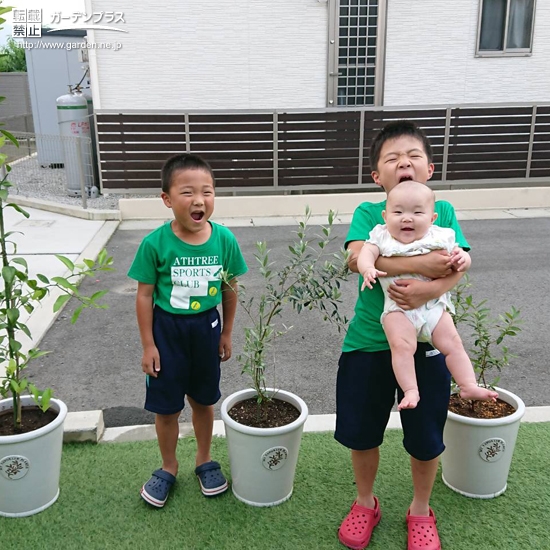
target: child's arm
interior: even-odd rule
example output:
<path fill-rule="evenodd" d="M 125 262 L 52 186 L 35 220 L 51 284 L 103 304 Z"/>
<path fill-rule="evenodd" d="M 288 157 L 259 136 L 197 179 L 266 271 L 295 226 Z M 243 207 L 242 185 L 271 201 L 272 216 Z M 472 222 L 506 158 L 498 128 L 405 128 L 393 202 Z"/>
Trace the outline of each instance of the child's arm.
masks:
<path fill-rule="evenodd" d="M 380 254 L 379 248 L 375 245 L 365 241 L 357 259 L 357 265 L 359 272 L 364 278 L 363 284 L 361 290 L 363 290 L 367 287 L 372 290 L 372 284 L 376 282 L 376 277 L 381 276 L 385 276 L 386 272 L 376 270 L 375 263 Z"/>
<path fill-rule="evenodd" d="M 142 370 L 147 374 L 156 377 L 161 367 L 159 353 L 154 341 L 152 328 L 153 324 L 153 297 L 154 285 L 138 282 L 138 287 L 136 301 L 136 309 L 137 319 L 143 351 L 142 360 Z"/>
<path fill-rule="evenodd" d="M 464 274 L 463 272 L 453 271 L 449 276 L 429 281 L 423 281 L 416 279 L 400 279 L 391 284 L 388 289 L 388 294 L 391 299 L 395 301 L 398 306 L 405 310 L 415 309 L 434 299 L 438 298 L 455 287 Z"/>
<path fill-rule="evenodd" d="M 236 278 L 232 278 L 228 283 L 222 282 L 222 330 L 219 345 L 219 354 L 222 361 L 226 361 L 232 356 L 232 333 L 236 311 L 238 303 L 238 283 Z"/>
<path fill-rule="evenodd" d="M 445 277 L 451 274 L 452 270 L 451 256 L 444 250 L 436 250 L 424 255 L 408 257 L 384 257 L 380 256 L 376 261 L 377 268 L 386 272 L 388 276 L 398 276 L 407 273 L 417 273 L 431 279 Z M 364 241 L 353 241 L 347 244 L 348 258 L 347 260 L 349 269 L 354 272 L 359 273 L 360 271 L 357 265 L 357 261 L 360 253 L 363 247 Z"/>
<path fill-rule="evenodd" d="M 459 272 L 464 272 L 468 271 L 471 265 L 471 259 L 470 254 L 457 246 L 453 250 L 451 254 L 451 262 L 453 270 Z"/>
<path fill-rule="evenodd" d="M 431 279 L 435 279 L 448 276 L 452 271 L 452 257 L 447 251 L 443 250 L 435 250 L 423 255 L 413 256 L 380 257 L 377 262 L 377 267 L 386 271 L 389 276 L 397 276 L 408 273 L 415 273 Z"/>

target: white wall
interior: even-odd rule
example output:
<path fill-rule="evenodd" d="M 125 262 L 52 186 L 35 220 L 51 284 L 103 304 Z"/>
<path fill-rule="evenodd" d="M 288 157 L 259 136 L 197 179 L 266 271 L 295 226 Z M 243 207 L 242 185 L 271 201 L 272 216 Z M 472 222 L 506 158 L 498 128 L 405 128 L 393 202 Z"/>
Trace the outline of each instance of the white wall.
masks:
<path fill-rule="evenodd" d="M 479 0 L 428 1 L 388 0 L 388 16 L 384 105 L 422 105 L 454 103 L 535 102 L 548 102 L 550 96 L 550 0 L 537 0 L 536 7 L 534 39 L 532 57 L 494 58 L 475 58 L 477 33 Z"/>
<path fill-rule="evenodd" d="M 93 12 L 108 11 L 124 12 L 126 23 L 116 25 L 130 32 L 94 31 L 92 35 L 96 42 L 122 42 L 121 50 L 95 50 L 96 61 L 91 63 L 93 84 L 96 88 L 93 102 L 96 108 L 144 109 L 153 108 L 188 109 L 227 109 L 324 108 L 326 104 L 328 4 L 312 0 L 155 0 L 141 3 L 134 0 L 118 0 L 114 7 L 112 0 L 87 0 Z"/>

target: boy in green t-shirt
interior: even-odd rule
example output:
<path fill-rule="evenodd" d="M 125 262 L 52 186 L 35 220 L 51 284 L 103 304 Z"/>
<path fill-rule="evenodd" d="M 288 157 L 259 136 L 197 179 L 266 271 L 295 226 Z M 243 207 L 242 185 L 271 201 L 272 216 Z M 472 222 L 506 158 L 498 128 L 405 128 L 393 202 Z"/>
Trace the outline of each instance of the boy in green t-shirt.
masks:
<path fill-rule="evenodd" d="M 372 494 L 379 461 L 379 449 L 395 398 L 396 390 L 400 401 L 404 397 L 393 372 L 389 345 L 380 321 L 385 298 L 380 285 L 359 292 L 354 315 L 345 338 L 337 376 L 336 439 L 351 450 L 353 467 L 357 489 L 357 497 L 338 532 L 339 540 L 349 548 L 362 549 L 368 545 L 373 531 L 381 516 L 378 499 Z M 434 515 L 429 502 L 438 466 L 438 457 L 444 451 L 443 434 L 450 392 L 450 375 L 442 355 L 426 343 L 418 343 L 415 359 L 415 371 L 421 398 L 417 407 L 400 411 L 405 448 L 410 455 L 414 495 L 406 517 L 408 526 L 408 550 L 437 550 L 441 548 Z M 388 193 L 403 181 L 412 180 L 425 184 L 434 172 L 431 146 L 427 137 L 413 122 L 396 121 L 386 125 L 373 141 L 370 153 L 373 180 Z M 407 278 L 395 281 L 387 290 L 389 296 L 402 310 L 411 310 L 439 297 L 453 288 L 464 274 L 456 270 L 459 256 L 453 256 L 445 250 L 436 250 L 422 256 L 379 258 L 375 267 L 393 277 L 409 273 L 419 274 L 432 281 Z M 356 209 L 346 240 L 346 246 L 350 254 L 348 262 L 351 270 L 357 272 L 357 257 L 374 226 L 385 223 L 381 215 L 387 203 L 383 203 L 363 203 Z M 453 207 L 445 201 L 436 201 L 436 225 L 453 229 L 459 246 L 465 250 L 470 248 L 456 220 Z M 359 290 L 364 281 L 360 275 Z"/>
<path fill-rule="evenodd" d="M 237 277 L 247 272 L 247 267 L 235 237 L 228 229 L 209 220 L 214 210 L 215 180 L 211 167 L 199 156 L 182 154 L 168 158 L 162 169 L 162 199 L 167 207 L 173 210 L 175 220 L 163 225 L 145 237 L 138 250 L 128 275 L 138 281 L 136 304 L 137 319 L 143 348 L 142 368 L 146 375 L 146 409 L 155 413 L 155 426 L 163 464 L 141 488 L 141 497 L 156 508 L 164 506 L 178 471 L 176 449 L 179 432 L 178 420 L 186 397 L 192 409 L 192 419 L 197 445 L 195 472 L 203 495 L 210 497 L 226 492 L 228 485 L 219 464 L 211 459 L 210 453 L 214 415 L 213 406 L 219 399 L 220 361 L 229 360 L 232 352 L 232 332 L 237 304 Z M 230 286 L 220 280 L 221 271 L 229 272 Z M 222 303 L 222 320 L 215 306 Z"/>

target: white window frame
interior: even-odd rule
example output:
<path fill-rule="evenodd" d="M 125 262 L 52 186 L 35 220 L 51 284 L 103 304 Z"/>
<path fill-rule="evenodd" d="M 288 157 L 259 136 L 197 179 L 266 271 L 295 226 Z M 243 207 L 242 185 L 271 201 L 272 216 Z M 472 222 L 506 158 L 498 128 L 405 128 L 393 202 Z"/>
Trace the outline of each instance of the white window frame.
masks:
<path fill-rule="evenodd" d="M 483 5 L 485 0 L 479 0 L 478 26 L 477 33 L 476 51 L 475 56 L 478 57 L 512 57 L 531 56 L 532 54 L 535 24 L 536 12 L 536 0 L 533 0 L 533 18 L 531 27 L 530 46 L 529 48 L 507 48 L 508 23 L 510 10 L 510 5 L 513 0 L 506 0 L 506 12 L 504 29 L 503 46 L 503 50 L 480 50 L 481 32 L 481 25 L 483 10 Z"/>

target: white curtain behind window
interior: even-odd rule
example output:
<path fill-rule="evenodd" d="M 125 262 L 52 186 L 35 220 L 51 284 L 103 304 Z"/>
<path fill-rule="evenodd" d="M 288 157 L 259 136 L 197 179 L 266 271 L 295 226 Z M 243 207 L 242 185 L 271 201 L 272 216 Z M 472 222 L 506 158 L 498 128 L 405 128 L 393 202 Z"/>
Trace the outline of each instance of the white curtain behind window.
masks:
<path fill-rule="evenodd" d="M 531 33 L 533 18 L 534 0 L 511 0 L 508 29 L 507 42 L 507 48 L 530 48 Z"/>

